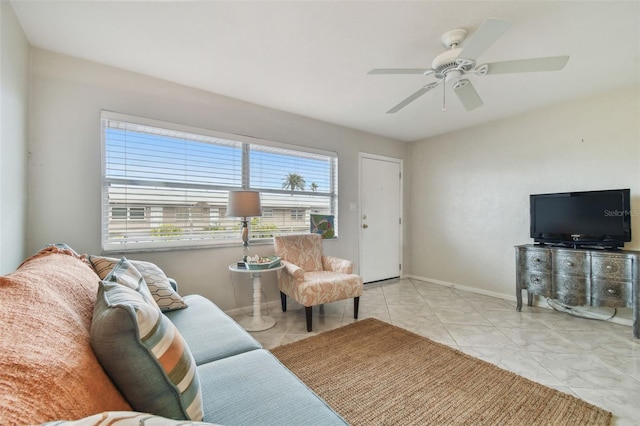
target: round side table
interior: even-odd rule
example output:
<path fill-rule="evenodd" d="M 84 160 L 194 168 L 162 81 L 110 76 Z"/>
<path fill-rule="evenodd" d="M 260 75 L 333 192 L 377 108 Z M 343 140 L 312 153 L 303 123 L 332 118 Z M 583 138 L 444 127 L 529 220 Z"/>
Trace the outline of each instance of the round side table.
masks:
<path fill-rule="evenodd" d="M 239 324 L 244 327 L 247 331 L 262 331 L 273 327 L 276 323 L 275 319 L 269 316 L 261 316 L 261 278 L 263 273 L 268 272 L 274 272 L 283 268 L 283 265 L 266 269 L 253 269 L 239 268 L 236 264 L 232 264 L 228 266 L 230 271 L 245 274 L 249 273 L 252 277 L 253 291 L 253 316 L 249 316 L 240 320 Z"/>

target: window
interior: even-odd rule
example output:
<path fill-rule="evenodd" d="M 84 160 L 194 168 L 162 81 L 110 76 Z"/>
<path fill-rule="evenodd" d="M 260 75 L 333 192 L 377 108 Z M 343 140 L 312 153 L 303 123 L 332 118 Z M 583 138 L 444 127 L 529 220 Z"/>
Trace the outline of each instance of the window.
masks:
<path fill-rule="evenodd" d="M 112 214 L 112 219 L 115 220 L 126 220 L 128 217 L 128 209 L 125 207 L 115 207 L 115 206 L 111 208 Z"/>
<path fill-rule="evenodd" d="M 145 207 L 121 207 L 111 206 L 111 218 L 115 220 L 145 220 Z"/>
<path fill-rule="evenodd" d="M 294 209 L 292 210 L 291 211 L 291 218 L 294 220 L 300 220 L 304 219 L 305 215 L 305 210 L 303 209 Z"/>
<path fill-rule="evenodd" d="M 250 239 L 269 238 L 276 234 L 309 232 L 308 212 L 337 215 L 337 157 L 335 153 L 295 147 L 237 135 L 226 134 L 102 111 L 103 165 L 103 215 L 102 238 L 104 251 L 148 250 L 185 247 L 207 246 L 240 242 L 240 219 L 225 216 L 229 190 L 251 189 L 260 191 L 264 215 L 250 220 Z"/>
<path fill-rule="evenodd" d="M 134 220 L 144 220 L 145 218 L 145 208 L 143 207 L 130 207 L 129 210 L 129 219 Z"/>

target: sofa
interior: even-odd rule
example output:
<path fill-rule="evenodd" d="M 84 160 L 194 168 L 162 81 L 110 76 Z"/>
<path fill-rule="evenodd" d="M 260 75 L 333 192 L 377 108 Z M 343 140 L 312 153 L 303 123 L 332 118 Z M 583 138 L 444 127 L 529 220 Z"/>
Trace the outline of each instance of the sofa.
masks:
<path fill-rule="evenodd" d="M 57 425 L 112 424 L 116 425 L 137 424 L 304 425 L 346 425 L 345 421 L 250 335 L 211 301 L 199 295 L 179 295 L 177 284 L 153 264 L 133 260 L 80 255 L 68 246 L 59 244 L 47 246 L 23 262 L 16 271 L 0 278 L 0 424 L 48 424 Z"/>

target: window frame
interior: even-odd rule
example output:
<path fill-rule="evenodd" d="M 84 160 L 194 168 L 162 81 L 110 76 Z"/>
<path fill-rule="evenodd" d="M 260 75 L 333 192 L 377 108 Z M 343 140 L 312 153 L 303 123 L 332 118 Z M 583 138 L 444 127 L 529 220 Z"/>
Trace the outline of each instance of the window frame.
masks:
<path fill-rule="evenodd" d="M 256 190 L 261 192 L 264 207 L 264 194 L 292 196 L 292 190 L 281 188 L 261 188 L 251 186 L 251 166 L 250 157 L 253 145 L 255 152 L 275 151 L 282 150 L 289 153 L 300 153 L 300 158 L 305 159 L 305 155 L 326 157 L 329 163 L 328 181 L 329 191 L 323 192 L 308 189 L 295 191 L 296 196 L 319 197 L 326 200 L 327 206 L 334 218 L 337 238 L 338 208 L 338 156 L 336 152 L 276 142 L 249 136 L 216 131 L 103 110 L 100 117 L 102 150 L 101 166 L 102 172 L 101 176 L 102 192 L 101 245 L 104 253 L 115 252 L 133 252 L 160 251 L 178 249 L 208 248 L 230 246 L 241 243 L 240 232 L 237 232 L 237 238 L 202 238 L 196 241 L 186 238 L 173 241 L 157 241 L 125 243 L 116 243 L 109 240 L 109 209 L 116 206 L 109 204 L 109 185 L 115 180 L 107 176 L 107 149 L 106 120 L 136 125 L 153 127 L 159 129 L 232 141 L 242 145 L 242 162 L 241 185 L 237 187 L 232 185 L 220 185 L 219 190 Z M 136 206 L 132 204 L 121 207 L 127 209 L 126 218 L 115 219 L 120 222 L 131 221 L 142 221 L 152 217 L 153 206 Z M 144 218 L 131 218 L 130 207 L 139 207 L 144 209 Z M 272 238 L 251 238 L 251 228 L 250 235 L 252 244 L 271 243 Z M 303 211 L 314 209 L 314 206 L 291 207 Z M 272 216 L 277 207 L 266 206 L 266 210 L 271 210 Z M 132 178 L 130 183 L 124 184 L 136 188 Z M 310 233 L 310 226 L 306 230 L 296 231 Z M 263 218 L 271 218 L 266 214 Z M 279 234 L 287 233 L 275 231 Z"/>

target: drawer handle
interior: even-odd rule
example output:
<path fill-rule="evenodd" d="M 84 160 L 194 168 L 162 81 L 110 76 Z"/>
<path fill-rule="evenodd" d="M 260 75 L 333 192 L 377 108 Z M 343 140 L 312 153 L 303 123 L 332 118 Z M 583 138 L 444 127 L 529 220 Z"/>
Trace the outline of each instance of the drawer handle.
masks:
<path fill-rule="evenodd" d="M 541 278 L 537 276 L 533 276 L 532 279 L 533 282 L 536 283 L 536 284 L 541 282 Z"/>
<path fill-rule="evenodd" d="M 540 263 L 541 261 L 539 258 L 535 257 L 531 260 L 535 263 Z"/>
<path fill-rule="evenodd" d="M 566 264 L 565 265 L 568 267 L 573 267 L 574 265 L 575 264 L 569 261 L 568 261 L 564 263 Z"/>
<path fill-rule="evenodd" d="M 607 288 L 606 291 L 608 294 L 613 295 L 617 294 L 617 291 L 613 288 Z"/>
<path fill-rule="evenodd" d="M 613 269 L 612 268 L 612 266 L 610 265 L 606 265 L 606 269 L 609 270 Z"/>

